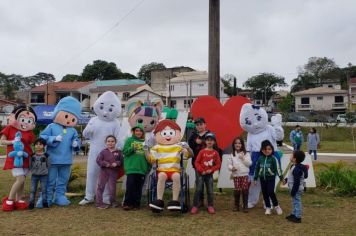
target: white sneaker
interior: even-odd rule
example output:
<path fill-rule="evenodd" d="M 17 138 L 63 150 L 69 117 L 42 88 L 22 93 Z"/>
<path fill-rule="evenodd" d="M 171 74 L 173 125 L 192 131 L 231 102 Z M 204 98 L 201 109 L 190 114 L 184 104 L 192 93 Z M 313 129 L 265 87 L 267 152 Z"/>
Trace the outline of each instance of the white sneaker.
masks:
<path fill-rule="evenodd" d="M 79 202 L 79 205 L 83 206 L 94 202 L 94 200 L 89 200 L 85 198 Z"/>
<path fill-rule="evenodd" d="M 276 212 L 278 215 L 282 215 L 283 213 L 283 212 L 280 206 L 277 206 L 274 208 Z"/>
<path fill-rule="evenodd" d="M 266 208 L 265 215 L 271 215 L 272 211 L 272 209 L 270 208 Z"/>

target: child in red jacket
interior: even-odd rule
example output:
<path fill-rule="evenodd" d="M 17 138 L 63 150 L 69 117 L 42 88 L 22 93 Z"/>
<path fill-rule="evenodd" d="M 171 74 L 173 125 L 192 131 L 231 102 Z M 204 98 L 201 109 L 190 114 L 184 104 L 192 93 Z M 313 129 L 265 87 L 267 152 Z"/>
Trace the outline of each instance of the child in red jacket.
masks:
<path fill-rule="evenodd" d="M 197 182 L 196 191 L 194 197 L 193 207 L 191 211 L 192 214 L 196 214 L 198 211 L 199 201 L 199 197 L 201 194 L 204 184 L 205 184 L 207 192 L 208 206 L 208 211 L 210 214 L 214 214 L 215 210 L 213 206 L 213 173 L 220 169 L 221 163 L 220 155 L 214 148 L 216 141 L 215 135 L 212 133 L 207 133 L 205 136 L 205 140 L 206 148 L 202 149 L 199 153 L 195 161 L 195 167 L 198 172 L 198 178 Z"/>

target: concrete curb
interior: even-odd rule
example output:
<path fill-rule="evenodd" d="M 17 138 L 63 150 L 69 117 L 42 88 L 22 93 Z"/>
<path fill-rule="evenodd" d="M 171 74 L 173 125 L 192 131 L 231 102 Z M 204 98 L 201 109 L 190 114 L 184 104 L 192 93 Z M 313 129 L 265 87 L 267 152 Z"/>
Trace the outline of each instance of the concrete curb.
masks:
<path fill-rule="evenodd" d="M 356 154 L 348 153 L 318 153 L 320 152 L 316 153 L 319 155 L 317 156 L 329 156 L 344 157 L 356 157 Z M 293 147 L 287 144 L 283 143 L 284 146 L 293 151 Z"/>

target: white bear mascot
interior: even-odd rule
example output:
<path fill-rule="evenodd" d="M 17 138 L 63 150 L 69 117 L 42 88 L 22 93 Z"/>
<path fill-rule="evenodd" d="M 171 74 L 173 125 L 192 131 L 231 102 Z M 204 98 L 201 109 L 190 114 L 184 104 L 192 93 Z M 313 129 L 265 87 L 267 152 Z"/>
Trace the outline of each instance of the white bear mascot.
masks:
<path fill-rule="evenodd" d="M 121 103 L 119 99 L 116 94 L 110 91 L 107 91 L 100 96 L 95 102 L 93 106 L 93 110 L 97 116 L 91 118 L 87 126 L 83 131 L 83 136 L 90 140 L 90 148 L 88 156 L 87 169 L 86 190 L 84 199 L 78 204 L 85 205 L 89 203 L 94 202 L 94 197 L 96 193 L 97 184 L 100 168 L 97 164 L 96 160 L 97 156 L 105 147 L 105 138 L 109 135 L 114 135 L 119 141 L 120 128 L 120 124 L 116 118 L 121 111 Z M 109 198 L 105 189 L 103 202 L 108 202 Z M 117 144 L 119 145 L 118 141 Z"/>
<path fill-rule="evenodd" d="M 279 164 L 281 156 L 280 152 L 278 152 L 277 141 L 283 140 L 284 135 L 284 131 L 282 127 L 282 116 L 278 114 L 272 118 L 272 125 L 268 125 L 268 115 L 264 109 L 249 103 L 245 103 L 242 107 L 240 115 L 240 124 L 243 129 L 247 132 L 247 141 L 246 150 L 251 153 L 252 164 L 250 167 L 249 177 L 250 175 L 250 181 L 253 180 L 254 173 L 255 171 L 256 163 L 260 155 L 260 150 L 262 141 L 267 140 L 271 142 L 274 147 L 275 152 L 274 154 L 277 159 Z M 248 208 L 253 208 L 258 202 L 260 191 L 261 189 L 259 180 L 257 186 L 251 184 L 249 191 L 248 204 Z"/>

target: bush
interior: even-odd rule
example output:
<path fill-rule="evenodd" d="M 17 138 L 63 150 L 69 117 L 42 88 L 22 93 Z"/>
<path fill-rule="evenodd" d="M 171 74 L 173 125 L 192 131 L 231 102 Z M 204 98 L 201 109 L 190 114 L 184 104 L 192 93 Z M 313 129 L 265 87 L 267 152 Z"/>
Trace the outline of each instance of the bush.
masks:
<path fill-rule="evenodd" d="M 322 164 L 322 167 L 319 172 L 318 177 L 319 182 L 320 186 L 339 195 L 346 196 L 356 196 L 356 169 L 351 168 L 346 166 L 344 162 L 339 161 L 335 164 Z"/>

